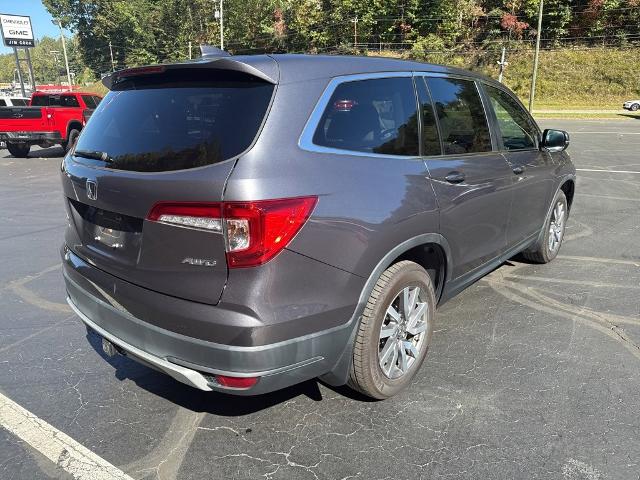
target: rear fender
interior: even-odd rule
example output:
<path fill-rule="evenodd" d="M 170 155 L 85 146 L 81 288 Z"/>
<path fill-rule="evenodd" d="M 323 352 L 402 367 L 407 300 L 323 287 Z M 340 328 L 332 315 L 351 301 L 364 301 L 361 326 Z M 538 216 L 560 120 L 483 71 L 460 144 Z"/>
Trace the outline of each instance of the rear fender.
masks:
<path fill-rule="evenodd" d="M 378 263 L 368 278 L 361 292 L 355 311 L 348 323 L 349 336 L 344 349 L 331 371 L 320 378 L 332 386 L 343 385 L 347 382 L 351 365 L 354 339 L 360 319 L 370 295 L 381 274 L 391 265 L 393 261 L 404 253 L 419 245 L 430 243 L 437 244 L 442 247 L 446 258 L 445 278 L 443 288 L 450 279 L 452 268 L 451 250 L 447 241 L 442 235 L 435 233 L 427 233 L 409 239 L 398 245 L 388 252 Z"/>

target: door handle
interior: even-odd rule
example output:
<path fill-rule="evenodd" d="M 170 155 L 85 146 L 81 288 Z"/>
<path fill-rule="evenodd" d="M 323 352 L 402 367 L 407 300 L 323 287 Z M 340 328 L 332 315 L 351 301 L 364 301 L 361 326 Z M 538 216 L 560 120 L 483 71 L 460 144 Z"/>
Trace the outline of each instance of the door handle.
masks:
<path fill-rule="evenodd" d="M 465 178 L 465 177 L 464 173 L 458 171 L 454 171 L 449 173 L 449 174 L 445 176 L 445 180 L 450 183 L 455 184 L 464 182 Z"/>
<path fill-rule="evenodd" d="M 513 173 L 517 175 L 524 173 L 525 169 L 525 167 L 523 166 L 516 166 L 512 168 Z"/>

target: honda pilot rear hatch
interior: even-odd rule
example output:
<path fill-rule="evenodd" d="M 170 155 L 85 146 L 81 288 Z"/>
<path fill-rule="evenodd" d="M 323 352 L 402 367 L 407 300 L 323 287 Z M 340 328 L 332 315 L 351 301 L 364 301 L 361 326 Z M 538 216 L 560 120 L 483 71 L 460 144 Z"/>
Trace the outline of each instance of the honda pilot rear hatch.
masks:
<path fill-rule="evenodd" d="M 66 234 L 66 244 L 72 251 L 98 268 L 129 282 L 172 296 L 210 304 L 218 302 L 227 279 L 227 264 L 219 210 L 214 205 L 222 200 L 225 183 L 238 156 L 252 145 L 266 115 L 274 90 L 274 82 L 239 62 L 227 61 L 148 67 L 116 73 L 105 82 L 111 89 L 95 111 L 74 148 L 64 161 L 63 180 L 69 223 Z"/>

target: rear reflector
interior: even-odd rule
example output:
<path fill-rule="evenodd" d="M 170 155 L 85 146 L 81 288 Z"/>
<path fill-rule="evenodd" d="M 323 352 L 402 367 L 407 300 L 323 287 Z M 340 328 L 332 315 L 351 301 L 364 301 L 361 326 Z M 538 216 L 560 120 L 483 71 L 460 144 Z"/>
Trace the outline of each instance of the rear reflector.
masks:
<path fill-rule="evenodd" d="M 233 377 L 221 375 L 215 375 L 214 377 L 216 381 L 220 386 L 232 388 L 243 389 L 247 389 L 253 386 L 257 383 L 259 377 Z"/>
<path fill-rule="evenodd" d="M 269 261 L 285 248 L 307 221 L 317 202 L 317 196 L 257 201 L 206 203 L 180 203 L 162 202 L 155 205 L 148 216 L 147 220 L 225 234 L 226 238 L 227 263 L 229 268 L 251 267 L 261 265 Z"/>

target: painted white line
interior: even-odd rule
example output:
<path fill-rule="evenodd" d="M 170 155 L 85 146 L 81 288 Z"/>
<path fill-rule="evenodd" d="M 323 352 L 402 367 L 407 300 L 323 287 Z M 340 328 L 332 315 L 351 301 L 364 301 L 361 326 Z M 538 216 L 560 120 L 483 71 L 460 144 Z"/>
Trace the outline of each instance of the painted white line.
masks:
<path fill-rule="evenodd" d="M 607 131 L 572 131 L 571 130 L 570 135 L 579 134 L 612 134 L 624 136 L 627 135 L 640 135 L 640 132 L 629 132 Z"/>
<path fill-rule="evenodd" d="M 635 174 L 640 174 L 640 171 L 634 171 L 618 170 L 596 169 L 592 169 L 579 168 L 575 169 L 578 171 L 591 172 L 599 172 L 614 173 Z"/>
<path fill-rule="evenodd" d="M 42 454 L 55 464 L 79 480 L 133 480 L 132 478 L 63 433 L 50 425 L 0 393 L 0 425 Z"/>

